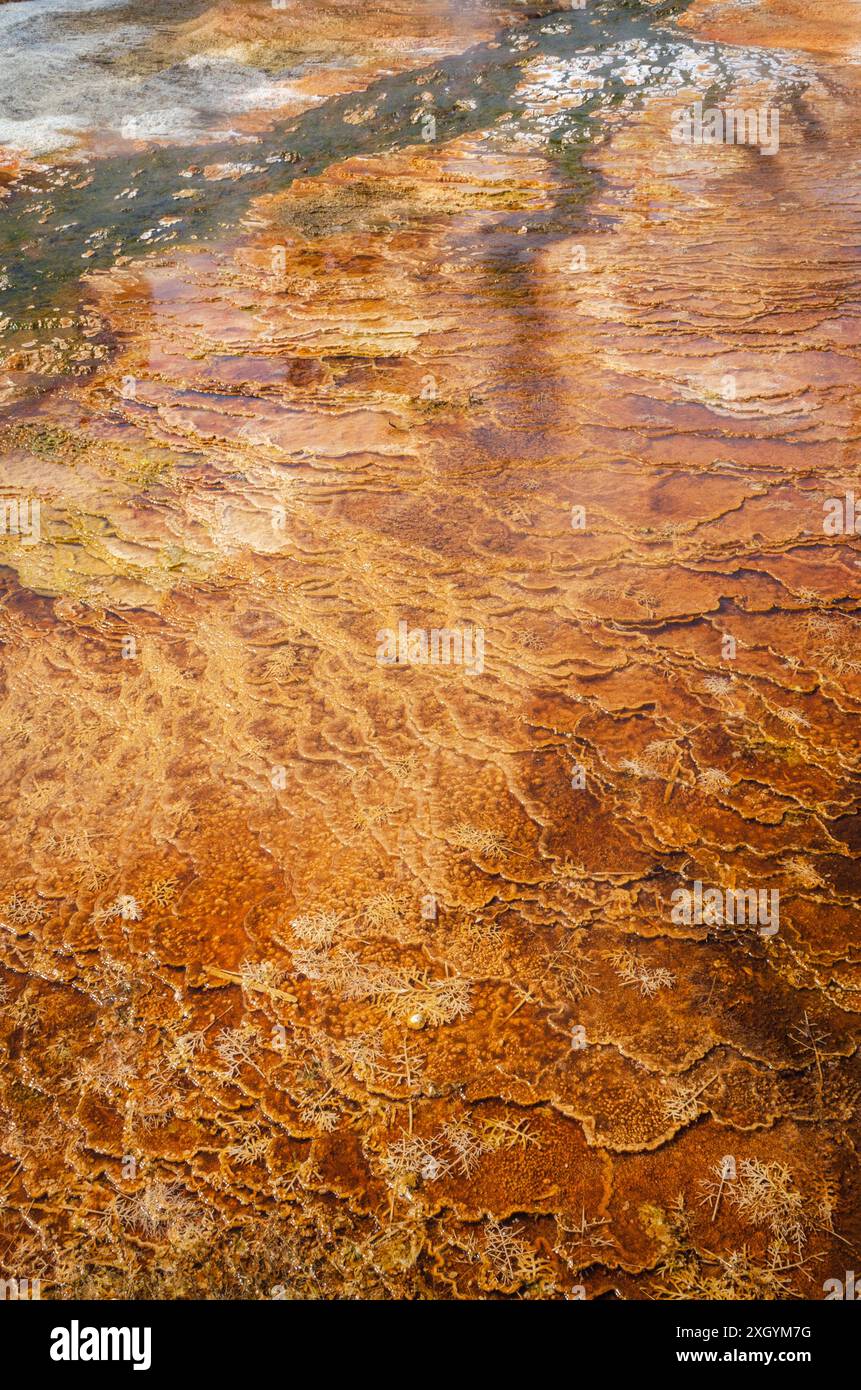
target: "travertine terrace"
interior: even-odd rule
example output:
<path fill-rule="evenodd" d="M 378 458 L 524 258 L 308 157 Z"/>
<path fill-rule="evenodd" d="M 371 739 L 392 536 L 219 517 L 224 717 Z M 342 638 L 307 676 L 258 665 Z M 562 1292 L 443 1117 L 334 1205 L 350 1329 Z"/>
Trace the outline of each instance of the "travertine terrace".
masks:
<path fill-rule="evenodd" d="M 59 36 L 78 53 L 74 76 L 0 120 L 1 495 L 38 504 L 38 528 L 0 535 L 4 835 L 0 892 L 0 1261 L 5 1276 L 38 1278 L 52 1298 L 816 1298 L 859 1254 L 858 716 L 861 699 L 858 536 L 823 525 L 828 499 L 858 493 L 861 28 L 829 5 L 794 0 L 506 5 L 235 0 L 145 7 L 67 0 Z M 780 111 L 780 150 L 673 140 L 674 113 L 696 102 Z M 673 894 L 696 887 L 779 894 L 779 927 L 673 916 Z M 380 632 L 482 633 L 481 662 L 449 660 L 379 660 Z M 86 67 L 95 40 L 115 47 L 113 64 Z M 33 0 L 31 44 L 49 42 Z"/>

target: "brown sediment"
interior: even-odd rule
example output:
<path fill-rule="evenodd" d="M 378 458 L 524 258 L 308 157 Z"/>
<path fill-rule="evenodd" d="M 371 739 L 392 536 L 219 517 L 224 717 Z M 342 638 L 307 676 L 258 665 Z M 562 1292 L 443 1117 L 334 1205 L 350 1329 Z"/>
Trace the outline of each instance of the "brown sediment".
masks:
<path fill-rule="evenodd" d="M 859 49 L 858 24 L 851 11 L 834 7 L 828 0 L 765 0 L 754 8 L 738 0 L 717 4 L 710 0 L 697 0 L 679 20 L 681 27 L 690 28 L 703 37 L 740 44 L 758 44 L 798 51 L 818 52 L 841 59 L 857 60 Z"/>
<path fill-rule="evenodd" d="M 303 0 L 287 0 L 282 6 L 274 7 L 270 0 L 246 0 L 245 4 L 223 0 L 182 25 L 167 50 L 168 56 L 187 57 L 206 51 L 234 52 L 239 44 L 244 57 L 275 63 L 288 58 L 328 59 L 341 69 L 375 58 L 384 60 L 390 72 L 398 57 L 414 67 L 417 56 L 460 52 L 469 43 L 492 38 L 501 25 L 512 22 L 521 14 L 516 3 L 494 3 L 487 6 L 462 6 L 451 0 L 415 0 L 408 5 L 399 0 L 382 0 L 371 8 L 359 5 L 344 5 L 335 0 L 321 0 L 312 7 Z"/>
<path fill-rule="evenodd" d="M 595 181 L 585 215 L 571 216 L 571 174 L 546 152 L 497 129 L 339 162 L 256 203 L 246 226 L 90 276 L 91 309 L 114 343 L 93 374 L 13 410 L 3 432 L 5 483 L 42 496 L 41 544 L 3 540 L 4 923 L 4 1270 L 43 1277 L 45 1296 L 268 1297 L 276 1284 L 297 1297 L 815 1297 L 858 1251 L 858 1131 L 857 720 L 861 698 L 856 539 L 823 534 L 823 499 L 857 488 L 858 182 L 853 174 L 856 82 L 823 48 L 803 109 L 783 123 L 779 161 L 742 148 L 686 149 L 667 137 L 676 98 L 648 100 L 587 158 Z M 779 931 L 674 921 L 671 894 L 695 884 L 780 892 Z M 483 629 L 483 666 L 380 664 L 381 631 Z M 737 6 L 694 8 L 687 27 L 720 41 L 771 44 Z M 393 51 L 418 31 L 384 11 L 355 48 Z M 775 43 L 809 46 L 799 7 L 774 1 Z M 199 21 L 231 30 L 233 6 Z"/>

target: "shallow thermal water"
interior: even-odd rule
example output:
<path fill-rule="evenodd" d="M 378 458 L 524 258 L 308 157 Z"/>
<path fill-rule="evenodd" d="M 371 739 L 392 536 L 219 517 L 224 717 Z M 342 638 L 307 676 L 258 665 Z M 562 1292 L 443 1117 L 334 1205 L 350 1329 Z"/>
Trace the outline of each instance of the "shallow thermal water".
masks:
<path fill-rule="evenodd" d="M 0 8 L 0 436 L 4 530 L 0 542 L 5 890 L 0 901 L 4 1274 L 43 1280 L 43 1297 L 357 1297 L 817 1298 L 858 1252 L 858 722 L 858 536 L 823 523 L 858 485 L 859 25 L 811 3 L 593 4 L 586 8 L 333 3 L 148 5 L 23 0 Z M 677 111 L 694 103 L 779 113 L 779 143 L 676 143 Z M 760 920 L 727 920 L 733 890 L 756 895 Z"/>

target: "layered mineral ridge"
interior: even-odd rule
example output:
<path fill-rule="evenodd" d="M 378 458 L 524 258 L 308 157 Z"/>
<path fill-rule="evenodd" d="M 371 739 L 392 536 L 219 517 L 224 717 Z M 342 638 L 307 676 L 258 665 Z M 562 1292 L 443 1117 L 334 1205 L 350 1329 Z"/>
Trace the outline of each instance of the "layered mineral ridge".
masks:
<path fill-rule="evenodd" d="M 23 0 L 0 7 L 0 605 L 3 826 L 0 896 L 0 1259 L 4 1281 L 40 1281 L 42 1298 L 820 1299 L 861 1262 L 859 1140 L 858 721 L 861 693 L 859 400 L 861 12 L 820 0 L 587 0 L 585 6 L 448 0 L 150 0 Z"/>

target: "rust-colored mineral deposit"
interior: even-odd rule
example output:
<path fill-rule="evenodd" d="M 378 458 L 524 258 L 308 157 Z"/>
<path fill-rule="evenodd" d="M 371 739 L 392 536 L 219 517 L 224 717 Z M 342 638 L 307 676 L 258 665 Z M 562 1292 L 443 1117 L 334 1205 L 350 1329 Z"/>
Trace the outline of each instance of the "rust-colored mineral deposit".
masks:
<path fill-rule="evenodd" d="M 4 1279 L 40 1281 L 43 1298 L 814 1299 L 861 1261 L 858 733 L 861 696 L 859 395 L 861 26 L 855 9 L 807 0 L 444 4 L 418 0 L 104 4 L 70 0 L 50 24 L 26 5 L 3 5 L 0 107 L 0 716 L 3 738 L 0 910 L 0 1265 Z"/>

